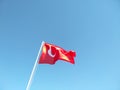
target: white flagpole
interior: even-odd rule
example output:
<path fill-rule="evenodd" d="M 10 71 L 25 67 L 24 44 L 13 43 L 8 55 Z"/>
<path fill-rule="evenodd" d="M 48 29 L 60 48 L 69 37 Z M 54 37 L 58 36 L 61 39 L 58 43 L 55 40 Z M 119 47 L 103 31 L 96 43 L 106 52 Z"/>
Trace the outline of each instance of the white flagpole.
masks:
<path fill-rule="evenodd" d="M 44 41 L 42 41 L 38 54 L 36 60 L 34 64 L 34 66 L 31 73 L 30 78 L 27 85 L 26 90 L 30 90 L 30 86 L 31 86 L 34 75 L 37 68 L 39 56 L 42 48 L 44 44 Z"/>

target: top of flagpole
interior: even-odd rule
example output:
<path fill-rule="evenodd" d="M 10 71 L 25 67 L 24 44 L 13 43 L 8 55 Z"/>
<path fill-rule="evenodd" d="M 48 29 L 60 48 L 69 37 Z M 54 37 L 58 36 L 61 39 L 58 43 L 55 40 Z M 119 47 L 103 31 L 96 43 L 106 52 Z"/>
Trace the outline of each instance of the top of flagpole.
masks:
<path fill-rule="evenodd" d="M 42 41 L 38 54 L 37 60 L 38 60 L 40 53 L 45 42 L 43 41 Z"/>

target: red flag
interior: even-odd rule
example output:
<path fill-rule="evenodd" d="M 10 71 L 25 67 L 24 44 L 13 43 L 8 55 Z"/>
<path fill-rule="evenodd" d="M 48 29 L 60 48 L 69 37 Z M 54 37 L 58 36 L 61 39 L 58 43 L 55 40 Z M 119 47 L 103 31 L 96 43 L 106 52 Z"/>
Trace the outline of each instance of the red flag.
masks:
<path fill-rule="evenodd" d="M 56 64 L 54 63 L 58 60 L 61 60 L 69 62 L 73 64 L 74 64 L 74 58 L 76 55 L 77 54 L 73 51 L 67 51 L 62 48 L 52 44 L 44 43 L 42 50 L 42 53 L 39 59 L 38 63 L 41 64 Z"/>

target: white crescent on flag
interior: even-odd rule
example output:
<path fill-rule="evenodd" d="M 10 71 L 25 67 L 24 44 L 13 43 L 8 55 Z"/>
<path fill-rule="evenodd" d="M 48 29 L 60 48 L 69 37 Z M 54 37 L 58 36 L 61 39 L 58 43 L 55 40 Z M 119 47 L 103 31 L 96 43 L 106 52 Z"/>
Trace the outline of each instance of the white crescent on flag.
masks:
<path fill-rule="evenodd" d="M 54 53 L 54 56 L 51 52 L 51 45 L 50 48 L 48 51 L 49 56 L 53 57 L 54 59 L 55 55 Z"/>

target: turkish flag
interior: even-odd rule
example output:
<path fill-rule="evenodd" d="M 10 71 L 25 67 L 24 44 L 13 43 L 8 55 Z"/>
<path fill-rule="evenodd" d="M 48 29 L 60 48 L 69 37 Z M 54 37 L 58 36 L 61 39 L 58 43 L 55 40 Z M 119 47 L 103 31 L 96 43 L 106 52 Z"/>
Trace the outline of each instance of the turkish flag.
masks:
<path fill-rule="evenodd" d="M 40 64 L 56 64 L 54 63 L 58 60 L 61 60 L 69 62 L 73 64 L 75 63 L 74 60 L 75 55 L 76 57 L 76 53 L 73 51 L 67 51 L 60 47 L 52 44 L 44 43 L 43 47 L 42 48 L 42 52 L 38 62 Z"/>

